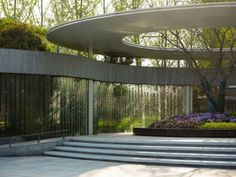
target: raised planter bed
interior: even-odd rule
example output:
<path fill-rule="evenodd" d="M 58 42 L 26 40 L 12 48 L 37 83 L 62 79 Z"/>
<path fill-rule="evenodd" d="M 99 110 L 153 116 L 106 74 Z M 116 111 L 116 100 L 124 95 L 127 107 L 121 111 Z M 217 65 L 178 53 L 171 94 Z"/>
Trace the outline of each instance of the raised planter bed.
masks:
<path fill-rule="evenodd" d="M 176 137 L 229 137 L 233 138 L 232 137 L 236 138 L 236 130 L 218 130 L 200 129 L 188 129 L 170 128 L 133 128 L 133 131 L 134 135 L 151 136 L 157 136 Z"/>

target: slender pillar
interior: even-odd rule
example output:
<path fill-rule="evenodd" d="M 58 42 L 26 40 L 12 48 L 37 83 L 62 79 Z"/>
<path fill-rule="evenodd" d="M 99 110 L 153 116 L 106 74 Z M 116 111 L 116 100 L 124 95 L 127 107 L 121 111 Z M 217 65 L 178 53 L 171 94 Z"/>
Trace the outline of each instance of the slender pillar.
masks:
<path fill-rule="evenodd" d="M 193 112 L 193 86 L 190 86 L 190 104 L 189 109 L 190 107 L 189 111 L 190 109 L 190 113 Z"/>
<path fill-rule="evenodd" d="M 185 93 L 182 95 L 184 95 L 183 108 L 184 109 L 183 112 L 187 114 L 192 112 L 193 110 L 192 111 L 193 103 L 193 95 L 192 86 L 185 86 L 184 91 L 185 89 Z M 190 68 L 189 67 L 189 64 L 186 60 L 186 67 Z"/>
<path fill-rule="evenodd" d="M 89 80 L 88 85 L 88 125 L 89 135 L 92 135 L 93 133 L 93 80 Z M 92 48 L 89 48 L 88 57 L 91 58 L 93 57 L 93 52 Z"/>
<path fill-rule="evenodd" d="M 184 95 L 184 99 L 183 103 L 184 105 L 183 104 L 184 111 L 183 109 L 184 113 L 185 113 L 187 114 L 192 112 L 192 100 L 193 102 L 192 97 L 192 93 L 193 95 L 192 90 L 192 86 L 185 86 L 184 92 L 185 91 Z"/>
<path fill-rule="evenodd" d="M 166 117 L 168 114 L 167 103 L 167 99 L 166 92 L 167 88 L 166 85 L 162 85 L 164 86 L 161 86 L 161 91 L 160 89 L 161 94 L 160 96 L 161 98 L 160 97 L 161 104 L 160 102 L 161 106 L 161 119 L 165 119 L 168 117 Z M 165 59 L 163 59 L 162 62 L 162 67 L 165 68 L 166 68 L 166 64 L 167 64 Z M 166 44 L 165 45 L 166 47 Z"/>

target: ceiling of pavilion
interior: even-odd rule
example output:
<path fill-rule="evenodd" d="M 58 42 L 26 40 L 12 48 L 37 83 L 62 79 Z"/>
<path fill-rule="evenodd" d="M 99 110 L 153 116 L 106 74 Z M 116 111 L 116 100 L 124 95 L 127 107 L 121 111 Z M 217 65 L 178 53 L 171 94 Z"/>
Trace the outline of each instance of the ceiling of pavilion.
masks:
<path fill-rule="evenodd" d="M 183 52 L 178 49 L 171 48 L 164 50 L 161 48 L 146 46 L 141 46 L 126 42 L 122 39 L 127 36 L 138 34 L 170 29 L 194 28 L 217 27 L 236 27 L 236 2 L 231 3 L 220 3 L 206 4 L 182 6 L 163 7 L 146 9 L 141 9 L 116 13 L 108 14 L 86 18 L 73 21 L 62 24 L 51 29 L 47 34 L 48 40 L 56 44 L 76 50 L 88 50 L 88 48 L 93 48 L 94 53 L 101 54 L 110 54 L 120 56 L 132 56 L 154 58 L 185 59 Z M 196 49 L 191 51 L 193 55 L 204 58 L 210 53 L 206 51 Z M 217 56 L 217 49 L 215 53 Z"/>

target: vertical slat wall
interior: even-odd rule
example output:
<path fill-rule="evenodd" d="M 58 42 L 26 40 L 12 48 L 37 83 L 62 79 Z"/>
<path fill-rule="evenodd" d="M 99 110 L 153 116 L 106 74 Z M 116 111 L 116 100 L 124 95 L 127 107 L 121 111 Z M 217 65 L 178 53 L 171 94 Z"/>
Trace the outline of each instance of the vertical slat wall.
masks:
<path fill-rule="evenodd" d="M 94 87 L 94 118 L 95 120 L 94 131 L 98 133 L 115 132 L 128 132 L 132 131 L 132 126 L 147 126 L 151 124 L 154 120 L 167 117 L 176 114 L 183 114 L 183 96 L 184 92 L 182 90 L 185 86 L 162 86 L 140 85 L 115 84 L 111 84 L 99 82 L 95 82 Z M 163 92 L 165 93 L 165 97 L 163 99 Z"/>
<path fill-rule="evenodd" d="M 74 78 L 59 77 L 40 75 L 10 74 L 0 74 L 0 136 L 2 137 L 7 136 L 20 135 L 43 132 L 70 129 L 72 134 L 78 134 L 82 135 L 88 133 L 88 129 L 87 125 L 88 121 L 87 114 L 87 98 L 88 82 L 85 80 Z"/>
<path fill-rule="evenodd" d="M 1 74 L 0 75 L 0 137 L 18 135 L 69 129 L 73 135 L 84 135 L 88 134 L 88 81 L 84 79 L 41 75 L 13 74 Z M 94 133 L 127 132 L 131 131 L 133 126 L 147 126 L 155 120 L 177 114 L 182 114 L 184 109 L 183 106 L 185 95 L 185 86 L 159 86 L 143 85 L 115 84 L 99 82 L 95 82 L 94 85 Z"/>

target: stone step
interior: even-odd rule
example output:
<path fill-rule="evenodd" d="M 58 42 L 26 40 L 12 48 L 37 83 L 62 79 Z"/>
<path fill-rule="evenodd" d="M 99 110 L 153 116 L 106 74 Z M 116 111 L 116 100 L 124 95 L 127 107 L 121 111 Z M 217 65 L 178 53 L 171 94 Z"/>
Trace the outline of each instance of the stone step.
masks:
<path fill-rule="evenodd" d="M 165 158 L 172 159 L 170 158 L 187 159 L 191 159 L 206 160 L 213 161 L 211 160 L 218 161 L 222 160 L 225 161 L 236 161 L 236 154 L 218 154 L 220 153 L 213 154 L 209 154 L 189 153 L 181 153 L 165 152 L 145 151 L 138 151 L 124 150 L 104 149 L 85 148 L 75 147 L 60 146 L 55 148 L 56 151 L 60 151 L 76 153 L 89 154 L 98 154 L 102 155 L 121 156 L 139 157 L 156 158 Z"/>
<path fill-rule="evenodd" d="M 87 137 L 82 137 L 72 138 L 71 141 L 74 142 L 86 142 L 96 143 L 111 144 L 120 144 L 139 145 L 155 145 L 164 146 L 168 145 L 175 146 L 187 146 L 194 147 L 192 146 L 207 147 L 235 147 L 236 149 L 236 141 L 228 141 L 222 142 L 222 140 L 220 138 L 219 140 L 215 139 L 210 140 L 206 139 L 190 139 L 184 138 L 186 139 L 181 138 L 162 140 L 158 139 L 152 140 L 153 139 L 149 140 L 147 137 L 147 140 L 143 139 L 128 139 L 130 140 L 122 139 L 118 139 L 94 138 L 89 138 L 86 136 Z"/>
<path fill-rule="evenodd" d="M 96 148 L 97 149 L 107 149 L 126 150 L 142 151 L 169 152 L 184 152 L 182 153 L 189 152 L 206 153 L 215 154 L 213 153 L 232 154 L 236 154 L 236 148 L 232 147 L 202 147 L 178 146 L 173 146 L 145 145 L 140 144 L 140 145 L 120 144 L 119 145 L 115 144 L 98 143 L 82 142 L 75 142 L 71 141 L 73 142 L 64 142 L 64 143 L 65 146 L 76 147 Z"/>
<path fill-rule="evenodd" d="M 92 154 L 76 153 L 69 152 L 51 151 L 45 151 L 44 153 L 45 155 L 61 157 L 72 158 L 82 159 L 93 160 L 112 161 L 115 162 L 132 163 L 149 164 L 169 165 L 180 165 L 195 166 L 214 167 L 215 167 L 236 168 L 236 162 L 228 161 L 219 161 L 199 160 L 177 159 L 156 158 L 140 157 L 121 156 L 105 155 Z"/>

